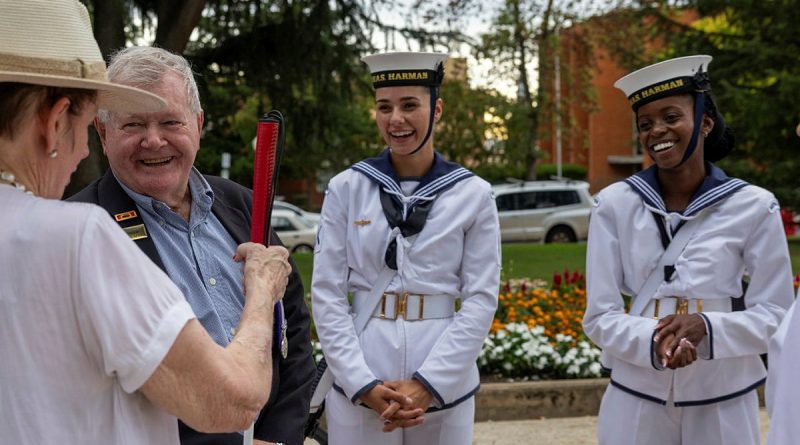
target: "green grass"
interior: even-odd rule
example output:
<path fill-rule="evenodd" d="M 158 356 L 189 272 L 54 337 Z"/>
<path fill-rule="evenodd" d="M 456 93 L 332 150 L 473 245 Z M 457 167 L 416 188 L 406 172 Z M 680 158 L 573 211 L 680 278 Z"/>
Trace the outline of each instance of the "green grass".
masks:
<path fill-rule="evenodd" d="M 585 272 L 586 243 L 566 244 L 548 244 L 527 243 L 523 244 L 502 244 L 503 279 L 516 278 L 525 278 L 551 280 L 554 273 L 559 273 L 565 270 Z M 306 293 L 310 290 L 311 275 L 313 264 L 313 253 L 299 253 L 292 255 L 300 271 Z M 800 236 L 789 238 L 789 248 L 793 270 L 795 274 L 800 272 Z"/>

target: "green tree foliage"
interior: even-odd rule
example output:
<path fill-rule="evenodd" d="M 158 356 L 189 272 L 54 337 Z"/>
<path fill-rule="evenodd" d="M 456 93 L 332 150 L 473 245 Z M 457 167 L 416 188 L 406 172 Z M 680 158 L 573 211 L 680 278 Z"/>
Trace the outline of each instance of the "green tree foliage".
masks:
<path fill-rule="evenodd" d="M 729 173 L 773 191 L 784 205 L 800 209 L 800 184 L 797 179 L 800 175 L 800 142 L 794 132 L 800 118 L 800 67 L 796 57 L 800 52 L 800 8 L 795 0 L 695 0 L 681 4 L 697 10 L 701 18 L 687 27 L 675 22 L 663 7 L 654 10 L 660 18 L 660 28 L 669 43 L 669 49 L 665 57 L 692 54 L 708 54 L 714 57 L 710 67 L 714 96 L 728 123 L 736 131 L 737 149 L 719 164 Z"/>
<path fill-rule="evenodd" d="M 238 2 L 220 1 L 211 6 L 220 8 L 220 14 L 203 18 L 199 28 L 199 39 L 189 45 L 189 55 L 200 74 L 206 99 L 207 120 L 211 124 L 205 135 L 203 149 L 207 153 L 198 165 L 212 170 L 221 151 L 231 152 L 235 161 L 230 176 L 242 184 L 251 184 L 253 150 L 251 144 L 255 131 L 256 118 L 273 107 L 284 114 L 287 132 L 281 176 L 314 181 L 321 164 L 337 170 L 367 153 L 373 146 L 375 130 L 369 115 L 372 101 L 366 70 L 358 56 L 368 51 L 364 30 L 352 16 L 357 3 L 347 1 L 335 2 L 297 1 L 268 8 L 256 2 L 246 9 Z"/>
<path fill-rule="evenodd" d="M 477 88 L 473 90 L 466 82 L 454 80 L 444 82 L 440 94 L 444 101 L 442 118 L 437 127 L 435 142 L 436 149 L 442 153 L 450 160 L 472 168 L 485 163 L 495 162 L 495 152 L 492 146 L 487 146 L 487 138 L 490 142 L 493 135 L 501 131 L 503 124 L 502 120 L 496 119 L 495 113 L 507 106 L 508 100 L 493 90 Z"/>

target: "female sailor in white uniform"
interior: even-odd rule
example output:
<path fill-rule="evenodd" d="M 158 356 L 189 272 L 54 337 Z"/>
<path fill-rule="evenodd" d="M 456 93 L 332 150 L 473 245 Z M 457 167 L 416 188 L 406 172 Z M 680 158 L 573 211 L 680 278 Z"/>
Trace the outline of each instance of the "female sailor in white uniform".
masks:
<path fill-rule="evenodd" d="M 654 162 L 653 166 L 599 192 L 591 218 L 587 254 L 587 308 L 583 323 L 586 334 L 604 350 L 604 366 L 611 369 L 611 380 L 602 401 L 598 422 L 599 444 L 675 444 L 730 445 L 759 443 L 758 403 L 755 389 L 763 383 L 767 372 L 758 354 L 766 353 L 769 337 L 775 332 L 793 298 L 790 259 L 776 199 L 768 191 L 730 177 L 712 163 L 726 155 L 733 147 L 733 137 L 710 95 L 710 82 L 707 71 L 711 56 L 689 56 L 666 61 L 641 69 L 620 79 L 615 85 L 625 92 L 634 110 L 640 143 Z M 744 301 L 731 299 L 744 293 L 743 276 L 750 277 Z M 623 294 L 631 296 L 631 313 L 626 314 Z"/>
<path fill-rule="evenodd" d="M 474 413 L 474 395 L 480 385 L 476 361 L 496 310 L 500 271 L 499 228 L 495 201 L 489 184 L 457 164 L 445 161 L 433 148 L 432 127 L 442 114 L 442 100 L 437 97 L 446 55 L 430 53 L 391 53 L 366 56 L 375 89 L 377 126 L 388 147 L 377 157 L 361 161 L 330 180 L 324 203 L 314 261 L 312 307 L 316 328 L 335 383 L 326 400 L 330 444 L 471 444 Z M 354 319 L 360 315 L 369 317 L 364 331 L 357 335 Z"/>

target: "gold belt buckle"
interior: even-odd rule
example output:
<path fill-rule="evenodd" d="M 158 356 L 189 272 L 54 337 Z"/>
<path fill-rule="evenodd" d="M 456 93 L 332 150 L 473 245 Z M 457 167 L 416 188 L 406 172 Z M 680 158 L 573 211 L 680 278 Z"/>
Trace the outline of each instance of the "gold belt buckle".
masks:
<path fill-rule="evenodd" d="M 408 320 L 408 301 L 409 297 L 414 296 L 419 297 L 418 320 L 422 320 L 424 312 L 424 294 L 410 294 L 407 292 L 402 293 L 386 292 L 381 297 L 379 318 L 386 320 L 396 320 L 400 315 L 406 320 Z M 394 307 L 394 312 L 393 316 L 386 316 L 386 300 L 387 296 L 395 296 Z"/>
<path fill-rule="evenodd" d="M 685 297 L 668 297 L 676 299 L 675 310 L 675 315 L 685 315 L 689 314 L 689 299 Z M 654 302 L 654 312 L 653 319 L 658 320 L 659 318 L 660 299 L 656 299 Z M 698 313 L 703 312 L 703 300 L 699 298 L 695 299 L 696 311 Z"/>
<path fill-rule="evenodd" d="M 400 303 L 401 295 L 397 293 L 391 292 L 384 292 L 382 295 L 380 305 L 381 309 L 380 311 L 379 318 L 385 320 L 389 319 L 390 320 L 397 320 L 398 310 Z M 391 318 L 386 316 L 386 300 L 387 296 L 392 296 L 390 295 L 395 295 L 395 309 L 394 314 Z"/>
<path fill-rule="evenodd" d="M 411 294 L 407 292 L 403 294 L 403 300 L 402 313 L 404 320 L 408 320 L 408 301 L 410 297 L 415 296 L 419 298 L 419 307 L 418 309 L 417 320 L 423 320 L 424 308 L 424 294 Z"/>
<path fill-rule="evenodd" d="M 675 315 L 687 315 L 689 312 L 689 302 L 687 298 L 683 297 L 676 297 L 676 304 Z"/>

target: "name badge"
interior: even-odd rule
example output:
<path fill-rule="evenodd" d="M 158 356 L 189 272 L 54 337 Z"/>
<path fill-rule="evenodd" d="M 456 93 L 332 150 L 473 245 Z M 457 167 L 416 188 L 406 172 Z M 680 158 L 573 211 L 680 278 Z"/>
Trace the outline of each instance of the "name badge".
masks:
<path fill-rule="evenodd" d="M 143 239 L 148 237 L 146 228 L 144 224 L 137 225 L 128 227 L 124 227 L 123 229 L 130 239 L 135 241 L 136 240 Z"/>

